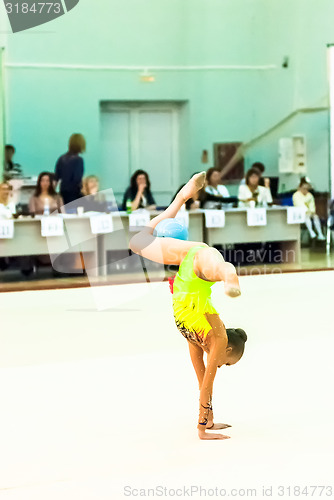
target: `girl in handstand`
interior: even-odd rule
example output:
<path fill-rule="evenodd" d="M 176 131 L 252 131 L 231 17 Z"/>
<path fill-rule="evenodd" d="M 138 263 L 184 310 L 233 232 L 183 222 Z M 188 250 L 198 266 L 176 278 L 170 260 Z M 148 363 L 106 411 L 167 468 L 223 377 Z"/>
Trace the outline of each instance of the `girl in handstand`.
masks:
<path fill-rule="evenodd" d="M 231 297 L 236 297 L 240 295 L 240 287 L 235 268 L 232 264 L 225 262 L 219 251 L 201 242 L 193 242 L 167 237 L 155 237 L 154 230 L 162 220 L 175 217 L 184 203 L 191 198 L 203 187 L 205 180 L 205 172 L 193 176 L 177 195 L 169 207 L 161 214 L 151 220 L 148 226 L 134 236 L 130 242 L 130 249 L 145 258 L 162 264 L 179 266 L 179 270 L 171 287 L 173 294 L 173 308 L 176 326 L 188 342 L 191 360 L 197 376 L 200 390 L 198 432 L 200 439 L 225 439 L 229 437 L 219 433 L 207 433 L 207 429 L 214 430 L 225 429 L 230 425 L 213 423 L 212 396 L 213 384 L 217 369 L 223 365 L 233 365 L 241 359 L 247 337 L 246 333 L 241 329 L 226 329 L 211 301 L 211 286 L 218 281 L 224 281 L 225 293 Z M 204 352 L 208 353 L 206 367 L 203 358 Z"/>

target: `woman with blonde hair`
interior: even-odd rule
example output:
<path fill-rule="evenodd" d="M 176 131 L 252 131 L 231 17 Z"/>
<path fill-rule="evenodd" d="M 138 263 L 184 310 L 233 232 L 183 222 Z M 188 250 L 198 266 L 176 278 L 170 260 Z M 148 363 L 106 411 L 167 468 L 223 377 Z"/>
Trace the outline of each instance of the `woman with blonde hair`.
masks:
<path fill-rule="evenodd" d="M 99 193 L 99 180 L 97 176 L 93 175 L 89 175 L 83 179 L 82 184 L 82 188 L 81 192 L 84 198 L 80 202 L 86 211 L 94 211 L 105 212 L 107 209 L 107 203 L 104 194 Z"/>
<path fill-rule="evenodd" d="M 60 180 L 60 192 L 65 204 L 67 204 L 81 197 L 81 193 L 82 179 L 84 171 L 84 164 L 83 159 L 80 155 L 86 151 L 86 141 L 82 134 L 75 133 L 69 138 L 69 145 L 67 153 L 63 154 L 57 161 L 55 169 L 55 176 L 58 183 Z"/>

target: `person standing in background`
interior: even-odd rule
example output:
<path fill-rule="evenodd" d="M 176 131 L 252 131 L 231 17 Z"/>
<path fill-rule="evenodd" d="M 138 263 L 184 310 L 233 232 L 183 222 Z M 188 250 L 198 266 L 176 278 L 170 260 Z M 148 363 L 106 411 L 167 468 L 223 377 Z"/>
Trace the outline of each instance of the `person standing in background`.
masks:
<path fill-rule="evenodd" d="M 141 170 L 137 170 L 132 176 L 130 181 L 130 185 L 127 189 L 124 195 L 123 200 L 122 209 L 126 211 L 126 204 L 129 199 L 132 204 L 132 211 L 136 210 L 139 208 L 145 208 L 153 211 L 156 207 L 156 203 L 151 192 L 151 187 L 149 177 L 146 171 Z"/>
<path fill-rule="evenodd" d="M 82 180 L 84 171 L 84 163 L 82 157 L 80 155 L 86 151 L 86 141 L 82 134 L 73 134 L 69 140 L 69 147 L 68 152 L 61 156 L 56 163 L 55 172 L 55 177 L 58 183 L 60 180 L 60 193 L 65 205 L 66 204 L 71 203 L 82 196 L 81 193 Z"/>

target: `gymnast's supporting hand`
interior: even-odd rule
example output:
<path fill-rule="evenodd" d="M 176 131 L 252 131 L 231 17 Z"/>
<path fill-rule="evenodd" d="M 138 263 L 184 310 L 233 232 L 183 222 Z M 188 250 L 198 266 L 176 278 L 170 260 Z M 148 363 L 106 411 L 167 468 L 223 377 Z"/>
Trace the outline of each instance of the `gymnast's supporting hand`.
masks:
<path fill-rule="evenodd" d="M 200 413 L 198 427 L 198 432 L 199 438 L 203 440 L 224 439 L 228 439 L 231 437 L 221 434 L 207 433 L 206 430 L 213 429 L 211 430 L 225 429 L 231 426 L 224 424 L 213 424 L 212 404 L 210 399 L 208 406 L 204 406 L 200 401 Z M 209 420 L 210 418 L 210 414 L 212 414 L 212 421 Z M 209 424 L 212 424 L 209 428 Z"/>
<path fill-rule="evenodd" d="M 204 352 L 200 347 L 190 342 L 188 342 L 189 351 L 192 363 L 196 374 L 198 379 L 199 389 L 201 391 L 202 386 L 205 372 L 206 368 L 204 363 L 203 356 Z M 212 406 L 208 413 L 207 422 L 206 426 L 201 427 L 198 431 L 213 430 L 222 430 L 231 427 L 229 424 L 218 423 L 214 423 L 214 418 L 212 408 Z M 208 434 L 204 436 L 203 431 L 200 437 L 203 439 L 212 439 L 213 434 Z"/>
<path fill-rule="evenodd" d="M 211 433 L 205 432 L 208 430 L 221 430 L 230 427 L 228 424 L 214 424 L 213 421 L 212 398 L 210 388 L 205 386 L 201 388 L 200 395 L 200 407 L 199 411 L 198 434 L 199 438 L 203 440 L 224 439 L 228 439 L 231 437 L 221 434 Z M 207 402 L 206 404 L 202 404 L 206 397 Z"/>

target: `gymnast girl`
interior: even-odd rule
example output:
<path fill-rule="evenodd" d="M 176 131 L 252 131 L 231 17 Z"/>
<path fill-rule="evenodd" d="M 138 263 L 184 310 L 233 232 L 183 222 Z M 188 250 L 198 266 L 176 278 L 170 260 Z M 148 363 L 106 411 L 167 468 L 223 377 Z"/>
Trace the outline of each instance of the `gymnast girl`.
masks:
<path fill-rule="evenodd" d="M 169 207 L 155 218 L 130 240 L 130 249 L 144 258 L 163 264 L 180 266 L 172 285 L 174 318 L 178 329 L 188 342 L 191 360 L 197 376 L 200 390 L 198 431 L 199 439 L 226 439 L 230 437 L 219 433 L 206 432 L 209 430 L 227 429 L 230 425 L 213 423 L 212 397 L 213 385 L 217 369 L 224 365 L 230 366 L 238 362 L 242 357 L 247 336 L 243 329 L 226 329 L 211 301 L 211 288 L 215 282 L 223 280 L 226 294 L 231 297 L 238 297 L 241 293 L 237 274 L 233 265 L 224 261 L 219 251 L 201 242 L 186 241 L 172 237 L 158 237 L 168 235 L 168 224 L 171 223 L 184 203 L 191 198 L 203 187 L 205 180 L 205 172 L 193 176 L 177 195 Z M 207 363 L 205 367 L 203 357 L 205 351 L 207 355 Z"/>

